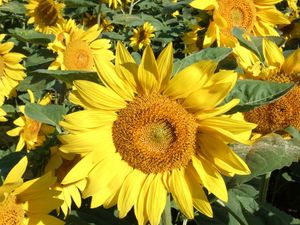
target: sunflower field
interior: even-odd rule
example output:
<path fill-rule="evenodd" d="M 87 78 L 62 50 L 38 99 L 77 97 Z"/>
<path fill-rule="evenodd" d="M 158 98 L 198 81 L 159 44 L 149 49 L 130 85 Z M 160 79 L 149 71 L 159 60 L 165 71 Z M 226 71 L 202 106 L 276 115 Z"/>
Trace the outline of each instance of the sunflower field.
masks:
<path fill-rule="evenodd" d="M 0 225 L 264 225 L 300 225 L 300 1 L 290 0 L 0 0 Z"/>

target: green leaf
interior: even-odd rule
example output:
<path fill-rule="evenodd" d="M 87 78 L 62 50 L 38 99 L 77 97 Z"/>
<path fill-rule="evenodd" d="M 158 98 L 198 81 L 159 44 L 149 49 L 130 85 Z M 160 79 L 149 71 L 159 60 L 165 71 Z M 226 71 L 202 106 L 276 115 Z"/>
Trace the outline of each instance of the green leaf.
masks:
<path fill-rule="evenodd" d="M 25 79 L 21 81 L 17 88 L 18 91 L 25 92 L 29 89 L 34 92 L 39 91 L 44 91 L 48 89 L 48 90 L 54 85 L 55 81 L 51 76 L 41 74 L 43 75 L 35 75 L 37 76 L 28 75 Z"/>
<path fill-rule="evenodd" d="M 139 16 L 126 14 L 117 14 L 113 16 L 112 23 L 117 24 L 128 26 L 139 26 L 143 24 L 144 22 Z"/>
<path fill-rule="evenodd" d="M 65 5 L 68 7 L 73 7 L 88 6 L 97 6 L 98 4 L 92 1 L 80 0 L 64 0 Z"/>
<path fill-rule="evenodd" d="M 192 54 L 188 56 L 181 60 L 176 61 L 174 64 L 173 74 L 175 75 L 183 69 L 192 64 L 202 60 L 213 60 L 218 62 L 222 60 L 232 52 L 232 49 L 228 48 L 222 48 L 208 48 L 194 54 Z"/>
<path fill-rule="evenodd" d="M 291 83 L 279 83 L 275 82 L 245 79 L 246 80 L 238 80 L 235 86 L 225 99 L 224 104 L 235 98 L 240 99 L 240 103 L 228 112 L 230 114 L 237 112 L 245 112 L 250 110 L 254 108 L 274 101 L 285 94 L 295 86 Z"/>
<path fill-rule="evenodd" d="M 10 34 L 19 40 L 25 42 L 27 42 L 35 44 L 46 45 L 53 40 L 54 36 L 41 33 L 34 30 L 27 30 L 19 28 L 14 28 L 16 29 L 9 29 Z"/>
<path fill-rule="evenodd" d="M 236 37 L 241 45 L 246 48 L 250 50 L 256 54 L 263 63 L 264 59 L 261 49 L 260 50 L 256 44 L 255 46 L 255 42 L 247 40 L 244 37 L 245 30 L 235 27 L 232 30 L 232 34 Z"/>
<path fill-rule="evenodd" d="M 247 152 L 245 160 L 251 171 L 251 174 L 246 176 L 234 176 L 228 185 L 233 185 L 244 183 L 250 180 L 255 177 L 271 172 L 277 169 L 280 169 L 286 166 L 290 166 L 294 162 L 298 161 L 300 157 L 300 146 L 296 143 L 290 140 L 283 139 L 280 135 L 274 134 L 270 134 L 259 139 L 251 146 L 240 144 L 233 145 L 233 149 L 238 152 Z"/>
<path fill-rule="evenodd" d="M 61 105 L 53 105 L 55 104 L 47 105 L 42 105 L 34 103 L 30 103 L 25 105 L 25 115 L 37 121 L 54 126 L 59 126 L 58 124 L 63 118 L 63 117 L 67 112 L 67 108 Z"/>
<path fill-rule="evenodd" d="M 20 152 L 13 152 L 7 155 L 6 155 L 2 158 L 0 158 L 0 184 L 1 186 L 3 182 L 6 177 L 10 171 L 25 155 L 26 154 L 22 151 Z"/>
<path fill-rule="evenodd" d="M 0 7 L 0 11 L 5 12 L 7 12 L 15 14 L 25 14 L 26 8 L 25 10 L 24 3 L 13 1 L 9 1 L 11 2 L 6 3 Z"/>
<path fill-rule="evenodd" d="M 65 70 L 67 71 L 57 70 L 52 70 L 40 69 L 31 72 L 30 75 L 37 76 L 48 76 L 62 81 L 69 84 L 72 84 L 74 80 L 85 80 L 92 81 L 98 83 L 99 83 L 99 79 L 97 73 L 95 72 L 85 71 Z"/>

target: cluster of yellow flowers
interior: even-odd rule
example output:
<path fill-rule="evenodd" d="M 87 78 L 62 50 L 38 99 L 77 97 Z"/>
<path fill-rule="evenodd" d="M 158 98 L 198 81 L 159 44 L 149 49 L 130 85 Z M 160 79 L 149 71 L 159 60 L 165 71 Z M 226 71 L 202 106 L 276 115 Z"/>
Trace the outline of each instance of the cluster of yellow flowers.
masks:
<path fill-rule="evenodd" d="M 37 31 L 54 35 L 55 39 L 46 46 L 57 56 L 47 69 L 52 70 L 76 70 L 97 72 L 100 83 L 77 79 L 70 88 L 69 101 L 82 109 L 66 115 L 60 124 L 64 132 L 58 136 L 60 144 L 49 149 L 51 154 L 41 177 L 26 181 L 22 179 L 28 164 L 27 156 L 23 157 L 10 171 L 0 187 L 0 225 L 57 225 L 65 223 L 48 213 L 60 208 L 65 217 L 69 214 L 73 202 L 80 208 L 83 199 L 91 197 L 91 208 L 117 206 L 120 218 L 125 217 L 132 208 L 140 225 L 147 224 L 158 225 L 167 201 L 167 195 L 171 195 L 181 212 L 189 219 L 194 218 L 194 208 L 209 217 L 214 216 L 207 194 L 212 194 L 224 202 L 229 199 L 223 176 L 246 175 L 251 173 L 246 163 L 229 147 L 229 143 L 251 144 L 252 130 L 264 134 L 283 129 L 290 125 L 300 129 L 300 116 L 295 107 L 300 101 L 299 84 L 300 64 L 300 48 L 285 58 L 281 48 L 267 38 L 262 40 L 263 62 L 251 51 L 240 45 L 231 32 L 233 27 L 245 28 L 247 34 L 257 36 L 280 36 L 276 27 L 290 23 L 289 17 L 277 10 L 274 5 L 282 0 L 195 0 L 190 3 L 191 8 L 209 11 L 211 19 L 207 29 L 197 25 L 182 37 L 188 54 L 213 45 L 231 47 L 238 64 L 245 72 L 243 77 L 232 70 L 217 70 L 218 63 L 211 60 L 199 61 L 173 74 L 173 46 L 170 42 L 156 58 L 151 46 L 151 39 L 155 37 L 155 27 L 146 21 L 142 26 L 135 28 L 129 44 L 136 51 L 142 51 L 141 62 L 137 63 L 128 50 L 121 42 L 115 43 L 115 52 L 111 51 L 112 43 L 109 39 L 99 38 L 103 31 L 111 31 L 114 27 L 105 17 L 93 18 L 101 22 L 87 28 L 78 25 L 74 19 L 65 19 L 62 14 L 64 4 L 54 0 L 30 0 L 26 6 L 29 25 L 33 24 Z M 246 78 L 275 81 L 284 83 L 295 82 L 297 86 L 287 95 L 276 102 L 245 113 L 245 120 L 243 114 L 223 115 L 240 103 L 238 98 L 220 106 L 239 78 Z M 26 55 L 13 52 L 14 42 L 4 42 L 5 34 L 0 34 L 0 105 L 17 95 L 16 88 L 26 75 L 22 61 Z M 55 128 L 26 116 L 25 106 L 19 106 L 21 116 L 13 122 L 17 127 L 6 132 L 10 136 L 20 136 L 15 151 L 32 151 L 43 144 Z M 37 100 L 29 89 L 30 102 L 45 105 L 51 104 L 51 98 L 49 94 Z M 131 1 L 107 0 L 108 7 L 116 8 Z M 294 14 L 299 15 L 294 1 L 288 1 Z M 0 109 L 0 121 L 6 121 L 4 110 Z M 204 39 L 199 38 L 199 32 L 204 32 Z M 181 15 L 178 10 L 174 17 Z M 0 0 L 0 5 L 8 1 Z M 284 116 L 280 121 L 278 114 Z"/>

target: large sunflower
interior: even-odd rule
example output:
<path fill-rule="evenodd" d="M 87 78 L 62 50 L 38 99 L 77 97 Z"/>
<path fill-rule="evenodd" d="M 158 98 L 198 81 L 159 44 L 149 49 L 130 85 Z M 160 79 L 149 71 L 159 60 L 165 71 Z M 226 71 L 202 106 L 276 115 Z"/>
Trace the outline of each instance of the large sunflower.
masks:
<path fill-rule="evenodd" d="M 142 48 L 147 46 L 150 45 L 151 41 L 151 37 L 152 39 L 155 35 L 154 32 L 155 32 L 154 28 L 149 22 L 145 22 L 142 26 L 135 29 L 133 29 L 133 35 L 130 39 L 131 43 L 130 44 L 136 51 L 142 49 Z"/>
<path fill-rule="evenodd" d="M 285 128 L 290 125 L 294 126 L 300 130 L 300 114 L 299 110 L 300 98 L 300 88 L 299 84 L 300 78 L 300 49 L 296 50 L 286 58 L 285 58 L 281 49 L 274 43 L 268 39 L 264 39 L 262 44 L 263 54 L 266 62 L 261 62 L 257 56 L 247 49 L 241 46 L 235 47 L 234 52 L 237 57 L 237 60 L 240 66 L 244 69 L 246 77 L 248 77 L 263 80 L 267 80 L 282 83 L 296 83 L 296 86 L 288 93 L 277 101 L 267 105 L 259 107 L 249 112 L 245 113 L 245 119 L 258 124 L 256 131 L 263 134 L 274 132 Z"/>
<path fill-rule="evenodd" d="M 101 56 L 101 60 L 108 61 L 112 60 L 114 57 L 113 52 L 108 49 L 111 47 L 110 41 L 107 39 L 98 39 L 100 32 L 97 24 L 86 31 L 82 29 L 72 29 L 69 34 L 64 31 L 64 38 L 61 40 L 56 39 L 54 42 L 49 44 L 48 48 L 57 53 L 57 57 L 53 63 L 49 67 L 49 69 L 54 70 L 60 69 L 63 70 L 85 70 L 89 71 L 94 70 L 93 56 L 97 55 Z"/>
<path fill-rule="evenodd" d="M 279 11 L 276 8 L 274 4 L 281 2 L 283 0 L 194 0 L 189 4 L 193 7 L 202 10 L 213 10 L 213 19 L 210 23 L 205 36 L 203 46 L 207 47 L 217 41 L 218 45 L 226 45 L 233 46 L 235 41 L 235 40 L 231 34 L 231 29 L 234 27 L 244 28 L 250 33 L 256 36 L 279 36 L 278 32 L 275 29 L 276 25 L 283 24 L 290 24 L 289 20 Z"/>
<path fill-rule="evenodd" d="M 43 225 L 61 225 L 65 222 L 47 214 L 61 205 L 61 200 L 57 199 L 56 196 L 58 192 L 48 188 L 55 182 L 55 178 L 50 175 L 50 173 L 38 178 L 23 183 L 22 177 L 26 169 L 27 163 L 27 158 L 25 157 L 20 160 L 18 164 L 14 166 L 7 176 L 2 186 L 0 186 L 0 225 L 7 225 L 17 224 L 28 225 L 36 224 Z"/>
<path fill-rule="evenodd" d="M 0 34 L 0 104 L 1 106 L 5 99 L 5 97 L 10 97 L 14 92 L 16 87 L 19 83 L 20 81 L 24 79 L 25 75 L 24 69 L 25 71 L 25 69 L 20 63 L 25 56 L 22 54 L 13 52 L 9 52 L 13 49 L 14 45 L 14 42 L 9 42 L 1 43 L 5 37 L 5 35 L 4 34 Z"/>
<path fill-rule="evenodd" d="M 59 3 L 55 0 L 29 0 L 29 3 L 25 6 L 27 10 L 27 16 L 29 17 L 28 24 L 34 24 L 36 30 L 45 33 L 51 33 L 51 28 L 55 27 L 58 24 L 62 24 L 64 21 L 62 13 L 62 8 L 63 10 L 64 5 L 63 3 Z"/>
<path fill-rule="evenodd" d="M 246 164 L 225 144 L 231 141 L 248 143 L 247 138 L 242 135 L 254 128 L 253 124 L 223 116 L 221 115 L 237 104 L 239 100 L 235 99 L 224 105 L 218 106 L 235 84 L 238 75 L 232 71 L 222 71 L 214 74 L 217 64 L 212 61 L 204 61 L 196 63 L 182 70 L 172 78 L 173 63 L 172 44 L 168 45 L 156 60 L 152 50 L 149 46 L 145 49 L 141 62 L 138 66 L 122 44 L 118 43 L 116 54 L 116 65 L 96 58 L 95 62 L 98 74 L 104 86 L 88 81 L 78 81 L 74 84 L 76 88 L 69 97 L 71 101 L 82 106 L 85 110 L 67 115 L 61 124 L 69 133 L 60 137 L 62 144 L 60 150 L 67 153 L 81 154 L 83 158 L 76 164 L 66 176 L 62 183 L 68 183 L 87 177 L 87 186 L 83 192 L 83 197 L 92 196 L 92 208 L 103 204 L 107 207 L 117 204 L 120 218 L 124 217 L 133 206 L 139 224 L 144 224 L 149 220 L 152 225 L 158 224 L 166 203 L 167 193 L 171 193 L 177 205 L 187 218 L 194 218 L 193 207 L 207 215 L 212 217 L 212 210 L 202 187 L 204 187 L 223 201 L 227 201 L 227 190 L 221 174 L 249 174 L 250 172 Z"/>

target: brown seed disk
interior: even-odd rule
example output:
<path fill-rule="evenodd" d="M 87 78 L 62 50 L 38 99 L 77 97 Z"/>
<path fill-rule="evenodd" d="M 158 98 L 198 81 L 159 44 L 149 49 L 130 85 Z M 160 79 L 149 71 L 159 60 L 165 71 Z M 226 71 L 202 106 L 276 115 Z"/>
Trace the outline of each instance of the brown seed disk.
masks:
<path fill-rule="evenodd" d="M 167 171 L 187 165 L 195 151 L 196 130 L 197 126 L 193 115 L 189 113 L 179 104 L 160 94 L 152 94 L 148 96 L 138 96 L 125 108 L 120 111 L 118 118 L 113 125 L 113 139 L 117 150 L 125 161 L 134 168 L 139 169 L 145 173 L 157 173 Z"/>
<path fill-rule="evenodd" d="M 18 204 L 16 201 L 16 197 L 12 195 L 7 195 L 9 196 L 0 196 L 5 198 L 2 200 L 4 201 L 0 202 L 0 225 L 22 225 L 25 214 L 24 210 L 21 204 Z"/>
<path fill-rule="evenodd" d="M 295 127 L 300 130 L 300 113 L 299 109 L 300 101 L 300 86 L 297 86 L 291 90 L 291 91 L 281 98 L 273 103 L 263 106 L 257 108 L 251 111 L 244 114 L 246 120 L 254 123 L 258 124 L 257 128 L 254 131 L 265 134 L 281 130 L 291 125 Z"/>
<path fill-rule="evenodd" d="M 53 26 L 57 23 L 58 19 L 58 12 L 54 6 L 52 5 L 55 3 L 52 3 L 46 0 L 42 1 L 41 1 L 38 6 L 35 10 L 35 14 L 37 15 L 39 22 L 46 26 Z"/>
<path fill-rule="evenodd" d="M 228 27 L 229 31 L 235 26 L 242 28 L 244 28 L 249 31 L 252 29 L 256 20 L 256 9 L 253 0 L 220 0 L 218 1 L 220 14 L 222 15 L 228 24 Z"/>

